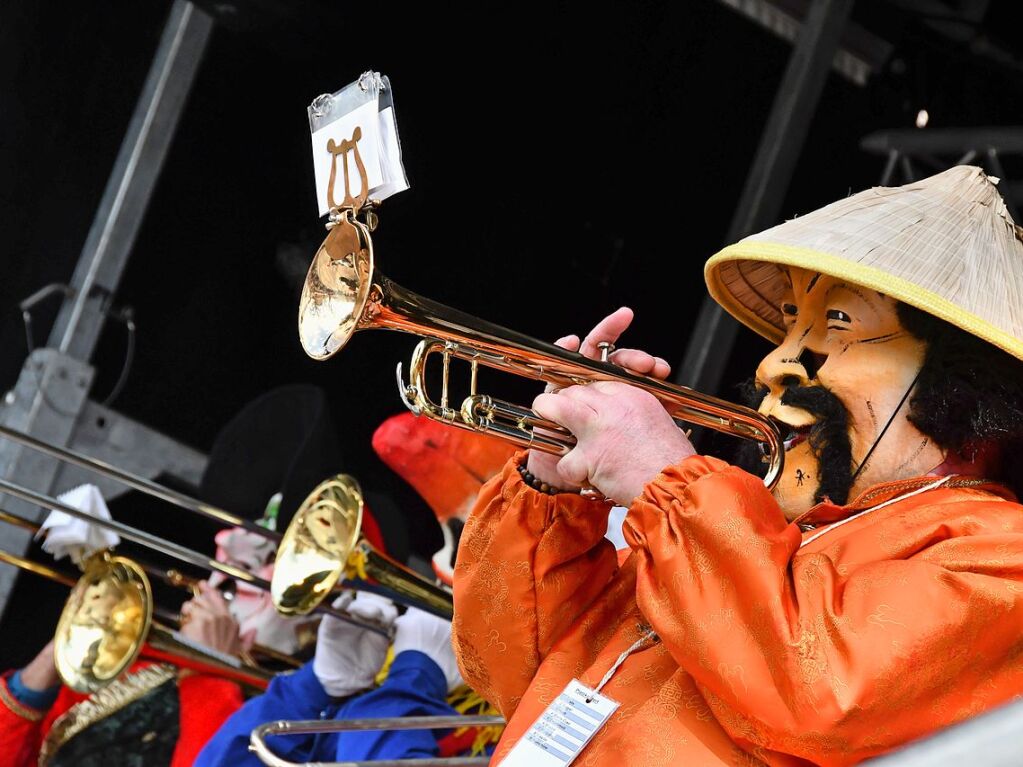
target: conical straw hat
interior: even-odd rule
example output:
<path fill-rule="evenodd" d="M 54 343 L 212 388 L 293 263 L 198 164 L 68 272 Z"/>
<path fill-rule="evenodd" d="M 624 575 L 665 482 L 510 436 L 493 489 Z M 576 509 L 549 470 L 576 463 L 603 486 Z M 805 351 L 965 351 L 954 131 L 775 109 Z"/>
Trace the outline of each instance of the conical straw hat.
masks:
<path fill-rule="evenodd" d="M 899 187 L 875 187 L 746 238 L 714 255 L 706 265 L 705 276 L 711 296 L 739 321 L 777 344 L 785 335 L 780 305 L 786 285 L 780 266 L 796 266 L 846 280 L 881 292 L 954 324 L 1023 360 L 1023 229 L 1015 225 L 994 185 L 998 182 L 974 166 L 957 166 L 924 180 Z"/>

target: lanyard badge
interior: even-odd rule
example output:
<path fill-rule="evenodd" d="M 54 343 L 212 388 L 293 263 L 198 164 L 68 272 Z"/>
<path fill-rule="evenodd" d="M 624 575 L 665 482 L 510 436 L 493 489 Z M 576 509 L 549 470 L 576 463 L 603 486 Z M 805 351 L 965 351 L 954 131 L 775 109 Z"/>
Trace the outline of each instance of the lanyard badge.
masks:
<path fill-rule="evenodd" d="M 596 688 L 590 688 L 574 678 L 516 743 L 501 762 L 499 767 L 568 767 L 619 707 L 620 703 L 604 695 L 600 692 L 629 655 L 641 648 L 649 639 L 656 639 L 656 634 L 648 629 L 631 647 L 621 654 L 613 666 L 604 676 Z"/>

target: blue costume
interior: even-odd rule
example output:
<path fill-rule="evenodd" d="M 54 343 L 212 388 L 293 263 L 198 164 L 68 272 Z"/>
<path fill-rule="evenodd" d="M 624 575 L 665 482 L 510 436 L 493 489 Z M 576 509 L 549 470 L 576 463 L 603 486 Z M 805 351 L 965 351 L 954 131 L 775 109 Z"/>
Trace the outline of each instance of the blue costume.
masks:
<path fill-rule="evenodd" d="M 447 682 L 439 666 L 426 654 L 409 649 L 395 657 L 386 680 L 379 688 L 340 701 L 328 695 L 313 672 L 311 661 L 293 674 L 279 676 L 272 681 L 266 693 L 247 701 L 221 728 L 199 754 L 195 767 L 262 767 L 262 763 L 248 749 L 250 732 L 258 725 L 281 719 L 344 719 L 457 714 L 447 703 Z M 296 762 L 387 759 L 437 756 L 437 739 L 430 730 L 408 730 L 385 732 L 354 732 L 339 734 L 273 736 L 267 744 L 281 758 Z"/>

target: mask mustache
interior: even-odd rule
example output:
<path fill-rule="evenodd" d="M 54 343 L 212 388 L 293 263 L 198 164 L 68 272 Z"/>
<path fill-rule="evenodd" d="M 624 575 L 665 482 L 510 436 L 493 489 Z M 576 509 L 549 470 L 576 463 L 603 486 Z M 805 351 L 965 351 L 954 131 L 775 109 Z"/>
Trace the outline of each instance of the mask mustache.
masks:
<path fill-rule="evenodd" d="M 837 396 L 823 386 L 794 386 L 786 389 L 780 399 L 783 404 L 801 409 L 814 416 L 815 422 L 807 437 L 807 442 L 818 464 L 819 483 L 814 496 L 815 503 L 828 500 L 840 505 L 847 502 L 854 476 L 851 444 L 848 433 L 848 412 Z M 740 385 L 740 395 L 748 406 L 757 409 L 769 391 L 751 379 Z M 748 469 L 751 459 L 748 448 L 743 446 L 741 466 Z"/>

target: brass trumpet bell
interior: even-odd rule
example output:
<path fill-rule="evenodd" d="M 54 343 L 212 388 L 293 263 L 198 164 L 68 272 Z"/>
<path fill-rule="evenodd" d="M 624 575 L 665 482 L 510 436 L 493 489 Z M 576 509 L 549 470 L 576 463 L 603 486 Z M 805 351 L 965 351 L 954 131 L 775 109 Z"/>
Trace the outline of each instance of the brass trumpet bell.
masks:
<path fill-rule="evenodd" d="M 309 356 L 319 360 L 327 359 L 343 347 L 358 327 L 369 295 L 373 273 L 373 247 L 368 227 L 354 217 L 350 211 L 344 211 L 333 225 L 329 235 L 318 250 L 310 267 L 300 301 L 299 329 L 302 346 Z"/>
<path fill-rule="evenodd" d="M 54 642 L 55 669 L 67 686 L 81 693 L 92 693 L 104 687 L 116 678 L 137 659 L 152 622 L 153 600 L 149 580 L 140 566 L 131 560 L 104 551 L 93 555 L 84 563 L 84 573 L 73 588 L 59 619 Z"/>

